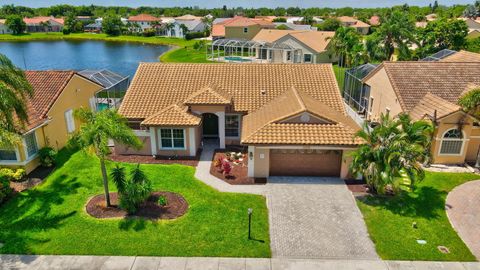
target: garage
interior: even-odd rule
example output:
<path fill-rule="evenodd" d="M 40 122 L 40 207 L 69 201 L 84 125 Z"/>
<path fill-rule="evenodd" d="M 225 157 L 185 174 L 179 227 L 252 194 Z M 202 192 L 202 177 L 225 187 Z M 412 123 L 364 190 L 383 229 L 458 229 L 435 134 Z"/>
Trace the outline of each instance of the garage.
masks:
<path fill-rule="evenodd" d="M 270 165 L 269 172 L 270 176 L 332 176 L 339 177 L 341 169 L 342 151 L 336 150 L 314 150 L 292 149 L 272 149 L 270 152 Z"/>

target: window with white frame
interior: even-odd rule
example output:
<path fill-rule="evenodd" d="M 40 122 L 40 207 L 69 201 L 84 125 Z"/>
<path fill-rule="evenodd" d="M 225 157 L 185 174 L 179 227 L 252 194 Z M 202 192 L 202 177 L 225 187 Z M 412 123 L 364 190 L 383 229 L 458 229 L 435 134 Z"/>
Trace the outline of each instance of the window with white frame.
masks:
<path fill-rule="evenodd" d="M 32 132 L 24 136 L 25 145 L 26 149 L 27 156 L 28 158 L 33 156 L 34 155 L 38 152 L 38 147 L 36 139 L 35 132 Z"/>
<path fill-rule="evenodd" d="M 17 161 L 17 157 L 15 149 L 0 149 L 0 160 L 5 161 Z"/>
<path fill-rule="evenodd" d="M 70 133 L 74 132 L 75 130 L 75 124 L 74 120 L 73 111 L 72 109 L 65 111 L 65 119 L 67 127 L 67 132 Z"/>
<path fill-rule="evenodd" d="M 185 138 L 184 129 L 160 129 L 160 144 L 162 149 L 185 149 Z"/>
<path fill-rule="evenodd" d="M 312 62 L 312 55 L 310 54 L 304 54 L 304 61 L 305 63 L 309 63 Z"/>
<path fill-rule="evenodd" d="M 464 142 L 462 132 L 455 128 L 451 129 L 444 133 L 441 143 L 440 154 L 449 155 L 457 155 L 461 154 Z"/>
<path fill-rule="evenodd" d="M 228 137 L 237 137 L 239 136 L 240 120 L 240 115 L 226 115 L 225 118 L 225 136 Z"/>

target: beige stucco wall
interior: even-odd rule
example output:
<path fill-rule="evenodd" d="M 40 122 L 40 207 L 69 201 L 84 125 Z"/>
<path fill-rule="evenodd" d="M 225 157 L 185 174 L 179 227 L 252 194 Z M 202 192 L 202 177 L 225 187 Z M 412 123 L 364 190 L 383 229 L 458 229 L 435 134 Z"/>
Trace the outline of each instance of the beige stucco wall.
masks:
<path fill-rule="evenodd" d="M 129 147 L 116 143 L 115 144 L 115 152 L 116 154 L 125 155 L 143 155 L 148 156 L 152 155 L 151 148 L 151 141 L 149 136 L 138 136 L 139 140 L 143 143 L 142 148 L 138 150 L 133 148 Z"/>
<path fill-rule="evenodd" d="M 350 156 L 351 154 L 354 150 L 343 150 L 342 153 L 342 159 L 340 177 L 343 179 L 348 179 L 353 178 L 351 173 L 350 172 L 350 166 L 352 162 L 353 158 Z"/>
<path fill-rule="evenodd" d="M 480 127 L 476 126 L 473 126 L 470 135 L 470 140 L 468 143 L 467 149 L 466 160 L 468 162 L 475 162 L 476 160 L 480 145 Z"/>
<path fill-rule="evenodd" d="M 44 130 L 47 142 L 52 147 L 59 149 L 63 148 L 67 143 L 69 136 L 67 132 L 67 123 L 65 117 L 65 112 L 71 109 L 73 110 L 81 108 L 90 108 L 90 98 L 94 97 L 95 93 L 102 89 L 102 87 L 94 83 L 79 76 L 74 75 L 54 104 L 48 113 L 48 116 L 51 120 Z M 75 119 L 76 131 L 80 128 L 80 123 L 78 119 Z"/>
<path fill-rule="evenodd" d="M 237 39 L 250 40 L 254 38 L 262 28 L 266 28 L 259 25 L 250 25 L 252 26 L 248 26 L 242 27 L 244 26 L 238 27 L 226 26 L 225 29 L 225 38 L 230 39 Z M 244 34 L 244 28 L 248 28 L 248 32 Z"/>
<path fill-rule="evenodd" d="M 260 178 L 269 177 L 269 173 L 270 159 L 269 160 L 270 150 L 268 149 L 255 147 L 254 162 L 254 177 Z"/>
<path fill-rule="evenodd" d="M 369 104 L 368 110 L 367 119 L 374 121 L 379 119 L 381 114 L 386 112 L 386 108 L 390 108 L 390 115 L 394 116 L 402 112 L 402 110 L 399 102 L 384 68 L 380 70 L 365 82 L 371 87 L 369 101 L 370 102 L 372 96 L 374 100 L 373 105 Z"/>

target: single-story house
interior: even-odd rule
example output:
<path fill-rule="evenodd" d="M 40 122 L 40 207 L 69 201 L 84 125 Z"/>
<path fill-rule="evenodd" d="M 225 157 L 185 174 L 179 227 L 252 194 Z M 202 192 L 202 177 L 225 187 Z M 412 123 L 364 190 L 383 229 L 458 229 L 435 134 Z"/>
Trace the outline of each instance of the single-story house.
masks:
<path fill-rule="evenodd" d="M 355 18 L 347 16 L 340 16 L 342 17 L 337 17 L 337 18 L 343 26 L 348 27 L 352 27 L 356 29 L 357 31 L 363 35 L 364 35 L 368 34 L 370 29 L 370 25 Z"/>
<path fill-rule="evenodd" d="M 34 96 L 27 99 L 28 118 L 28 122 L 22 130 L 22 143 L 10 149 L 0 149 L 0 166 L 13 167 L 24 167 L 28 174 L 39 165 L 38 150 L 48 145 L 58 150 L 66 145 L 69 135 L 79 128 L 79 123 L 74 119 L 73 112 L 74 110 L 82 107 L 87 108 L 95 108 L 94 96 L 96 92 L 102 90 L 102 86 L 84 77 L 73 71 L 26 71 L 26 76 L 34 91 Z"/>
<path fill-rule="evenodd" d="M 330 63 L 337 60 L 329 50 L 330 39 L 334 36 L 335 32 L 323 31 L 301 31 L 289 30 L 267 29 L 261 29 L 257 35 L 252 39 L 253 41 L 262 42 L 284 44 L 296 50 L 292 53 L 290 50 L 282 51 L 273 51 L 268 55 L 267 59 L 274 63 L 285 63 L 289 62 L 298 63 Z M 261 52 L 257 52 L 259 55 Z"/>
<path fill-rule="evenodd" d="M 354 134 L 360 127 L 347 116 L 331 64 L 250 64 L 246 65 L 232 64 L 183 64 L 141 63 L 119 109 L 119 113 L 128 119 L 129 124 L 144 143 L 143 149 L 137 150 L 116 144 L 115 149 L 116 154 L 131 154 L 176 157 L 194 157 L 202 147 L 202 141 L 211 138 L 217 139 L 218 148 L 224 148 L 228 145 L 244 145 L 248 150 L 248 177 L 263 178 L 275 175 L 315 175 L 347 177 L 350 160 L 348 153 L 356 148 L 360 141 L 354 138 Z"/>
<path fill-rule="evenodd" d="M 185 38 L 185 35 L 189 32 L 205 32 L 207 25 L 201 20 L 182 20 L 173 19 L 169 20 L 164 20 L 166 21 L 157 27 L 157 35 L 162 36 L 170 37 Z M 188 31 L 184 33 L 184 29 L 182 27 L 183 24 L 188 30 Z"/>
<path fill-rule="evenodd" d="M 435 62 L 420 61 L 416 62 L 384 62 L 368 75 L 363 80 L 368 90 L 367 120 L 376 121 L 382 113 L 388 112 L 393 116 L 403 112 L 409 113 L 413 119 L 430 119 L 436 126 L 431 152 L 434 163 L 449 164 L 461 164 L 467 161 L 475 161 L 480 143 L 480 129 L 477 120 L 463 112 L 457 104 L 459 98 L 470 89 L 480 86 L 480 62 L 447 62 L 439 61 Z"/>
<path fill-rule="evenodd" d="M 228 21 L 223 22 L 220 27 L 224 26 L 224 37 L 228 39 L 233 39 L 250 40 L 254 37 L 259 33 L 261 29 L 274 29 L 275 25 L 271 22 L 265 20 L 259 19 L 252 19 L 244 17 L 237 16 Z"/>
<path fill-rule="evenodd" d="M 0 34 L 11 34 L 14 32 L 11 29 L 10 30 L 6 24 L 6 19 L 0 19 Z"/>
<path fill-rule="evenodd" d="M 94 23 L 88 24 L 84 26 L 84 30 L 85 32 L 100 33 L 102 30 L 102 23 L 98 23 L 96 22 Z"/>
<path fill-rule="evenodd" d="M 52 17 L 42 17 L 24 18 L 23 20 L 25 23 L 27 28 L 26 31 L 31 33 L 32 32 L 60 32 L 63 30 L 64 24 L 64 19 L 62 18 L 56 18 Z"/>

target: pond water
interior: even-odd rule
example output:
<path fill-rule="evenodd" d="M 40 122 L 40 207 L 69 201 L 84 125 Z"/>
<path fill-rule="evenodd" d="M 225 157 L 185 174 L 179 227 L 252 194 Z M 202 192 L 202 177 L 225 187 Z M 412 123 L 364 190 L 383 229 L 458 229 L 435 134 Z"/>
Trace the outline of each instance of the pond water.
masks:
<path fill-rule="evenodd" d="M 0 53 L 4 54 L 12 60 L 14 64 L 23 69 L 34 70 L 71 70 L 98 69 L 108 69 L 118 73 L 132 78 L 138 66 L 139 62 L 157 62 L 160 55 L 170 49 L 170 46 L 123 42 L 91 41 L 65 41 L 40 41 L 18 42 L 0 42 Z"/>

